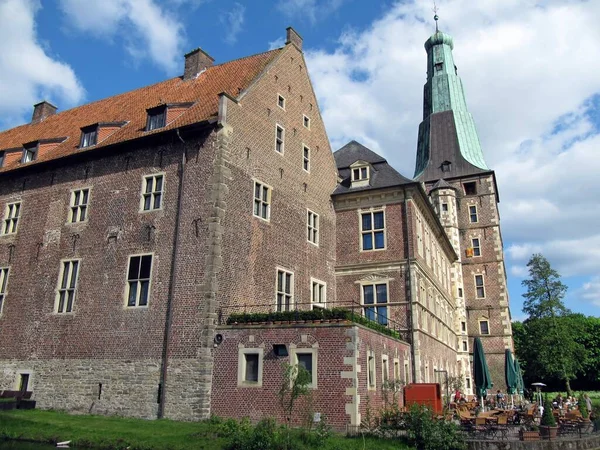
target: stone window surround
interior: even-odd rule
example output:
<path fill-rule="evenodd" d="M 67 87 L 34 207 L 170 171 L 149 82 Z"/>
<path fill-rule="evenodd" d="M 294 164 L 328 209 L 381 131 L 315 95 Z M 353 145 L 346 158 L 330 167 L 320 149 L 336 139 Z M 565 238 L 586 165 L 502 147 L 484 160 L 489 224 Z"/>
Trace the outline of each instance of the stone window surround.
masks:
<path fill-rule="evenodd" d="M 320 215 L 311 210 L 307 208 L 307 241 L 313 245 L 319 247 L 320 235 Z M 312 224 L 311 221 L 311 215 L 312 217 Z"/>
<path fill-rule="evenodd" d="M 366 354 L 367 358 L 367 362 L 366 366 L 367 370 L 367 386 L 368 390 L 372 391 L 376 390 L 377 383 L 376 382 L 376 369 L 375 352 L 372 350 L 367 350 Z"/>
<path fill-rule="evenodd" d="M 28 391 L 33 391 L 34 371 L 31 369 L 18 369 L 15 374 L 16 375 L 14 385 L 14 390 L 16 391 L 20 390 L 20 387 L 21 375 L 29 375 L 28 384 Z"/>
<path fill-rule="evenodd" d="M 317 389 L 318 385 L 318 379 L 317 375 L 318 371 L 318 344 L 314 344 L 312 348 L 298 348 L 293 344 L 289 346 L 290 350 L 290 363 L 293 365 L 298 365 L 298 354 L 312 354 L 312 382 L 308 384 L 308 388 L 313 389 Z"/>
<path fill-rule="evenodd" d="M 471 257 L 480 257 L 482 256 L 481 247 L 481 236 L 477 235 L 470 238 L 471 242 L 471 247 L 473 250 L 473 256 Z M 477 246 L 475 245 L 475 241 L 477 241 Z"/>
<path fill-rule="evenodd" d="M 469 219 L 469 223 L 479 223 L 478 216 L 478 209 L 476 204 L 469 204 L 468 207 Z M 476 220 L 472 220 L 474 215 L 475 219 Z"/>
<path fill-rule="evenodd" d="M 275 142 L 274 151 L 278 154 L 282 155 L 283 156 L 285 152 L 285 127 L 278 123 L 276 123 L 275 126 L 276 130 L 275 137 Z M 279 138 L 279 131 L 281 131 L 281 138 Z M 278 150 L 278 145 L 280 145 L 280 150 Z"/>
<path fill-rule="evenodd" d="M 360 253 L 364 252 L 383 251 L 387 250 L 387 232 L 386 209 L 386 205 L 376 206 L 378 207 L 362 208 L 357 210 L 358 216 L 359 225 L 358 229 L 359 233 L 359 249 Z M 372 230 L 364 232 L 367 233 L 371 233 L 373 237 L 372 244 L 373 242 L 373 249 L 363 250 L 363 242 L 362 215 L 370 213 L 372 218 Z M 374 219 L 373 214 L 379 212 L 383 212 L 383 239 L 384 243 L 382 248 L 375 248 L 375 236 Z"/>
<path fill-rule="evenodd" d="M 473 275 L 475 291 L 475 298 L 480 299 L 484 299 L 486 298 L 485 291 L 485 278 L 483 274 L 477 273 Z M 478 295 L 478 289 L 481 288 L 483 293 L 482 297 Z M 479 276 L 481 279 L 481 283 L 479 286 L 477 282 Z"/>
<path fill-rule="evenodd" d="M 16 234 L 18 230 L 19 223 L 21 218 L 22 206 L 22 200 L 7 203 L 5 207 L 5 213 L 2 225 L 2 235 L 9 235 Z"/>
<path fill-rule="evenodd" d="M 305 172 L 310 173 L 310 147 L 303 143 L 302 145 L 303 153 L 302 155 L 303 159 L 303 163 L 302 167 Z"/>
<path fill-rule="evenodd" d="M 310 130 L 311 126 L 310 125 L 311 121 L 310 117 L 309 117 L 304 114 L 303 115 L 303 126 L 308 129 Z"/>
<path fill-rule="evenodd" d="M 388 380 L 390 380 L 389 373 L 389 358 L 387 354 L 383 354 L 381 355 L 382 375 L 382 384 L 386 382 Z"/>
<path fill-rule="evenodd" d="M 401 380 L 401 373 L 400 364 L 400 360 L 398 357 L 394 357 L 396 358 L 393 358 L 393 362 L 394 368 L 393 373 L 394 377 L 394 381 L 397 381 Z"/>
<path fill-rule="evenodd" d="M 55 291 L 55 301 L 53 313 L 59 315 L 69 315 L 73 314 L 74 308 L 74 303 L 77 296 L 78 284 L 79 275 L 81 271 L 81 258 L 67 258 L 60 261 L 59 275 Z M 75 277 L 75 284 L 72 290 L 73 292 L 73 297 L 71 307 L 71 311 L 66 311 L 66 303 L 65 303 L 63 312 L 59 312 L 59 304 L 61 291 L 65 291 L 68 295 L 68 291 L 72 288 L 66 287 L 62 288 L 62 280 L 64 275 L 65 265 L 67 263 L 71 263 L 69 266 L 69 272 L 67 281 L 67 286 L 71 285 L 73 273 L 73 263 L 77 261 L 77 271 Z"/>
<path fill-rule="evenodd" d="M 275 311 L 289 311 L 293 310 L 294 303 L 295 283 L 295 279 L 294 272 L 281 266 L 276 266 L 275 293 Z M 280 272 L 284 274 L 282 278 L 285 280 L 285 274 L 291 275 L 290 281 L 291 285 L 288 293 L 284 292 L 287 285 L 283 286 L 283 290 L 279 291 L 278 281 Z M 278 304 L 278 297 L 280 293 L 283 295 L 281 309 L 279 309 Z M 289 296 L 290 298 L 289 304 L 289 308 L 285 310 L 285 296 Z"/>
<path fill-rule="evenodd" d="M 253 217 L 257 218 L 265 222 L 270 222 L 273 188 L 260 180 L 252 177 L 253 186 L 252 193 L 252 209 Z M 261 186 L 261 199 L 260 197 L 261 204 L 261 212 L 263 203 L 267 204 L 267 217 L 265 218 L 260 215 L 256 215 L 255 210 L 256 193 L 256 188 L 257 184 Z M 262 188 L 267 188 L 267 201 L 263 200 L 262 193 Z"/>
<path fill-rule="evenodd" d="M 146 174 L 142 175 L 142 179 L 140 197 L 140 204 L 139 213 L 150 213 L 155 211 L 159 211 L 163 209 L 165 192 L 166 178 L 166 172 L 158 172 L 156 173 Z M 158 177 L 162 177 L 162 182 L 160 191 L 156 190 L 156 180 Z M 151 203 L 149 209 L 144 209 L 145 205 L 145 198 L 150 195 Z M 152 191 L 149 193 L 146 192 L 148 180 L 151 179 L 153 184 Z M 158 208 L 154 208 L 156 194 L 160 194 L 160 204 Z"/>
<path fill-rule="evenodd" d="M 89 205 L 91 197 L 92 186 L 87 186 L 85 187 L 80 187 L 71 189 L 69 197 L 70 198 L 69 205 L 68 220 L 67 224 L 71 224 L 84 223 L 88 221 L 89 215 Z M 79 192 L 81 196 L 85 190 L 87 193 L 87 198 L 85 204 L 81 202 L 81 197 L 79 203 L 75 204 L 76 193 Z M 85 207 L 85 218 L 82 220 L 74 220 L 75 218 L 79 219 L 81 216 L 82 207 Z M 164 184 L 164 177 L 163 182 Z"/>
<path fill-rule="evenodd" d="M 374 280 L 362 280 L 358 283 L 360 287 L 360 301 L 362 309 L 362 314 L 366 318 L 365 309 L 370 307 L 374 308 L 381 307 L 385 306 L 387 308 L 386 313 L 386 320 L 389 324 L 390 300 L 390 293 L 389 282 L 392 281 L 392 278 L 386 277 L 382 277 Z M 376 286 L 380 284 L 386 284 L 386 303 L 377 303 L 377 293 Z M 364 304 L 364 286 L 373 286 L 373 298 L 374 302 L 371 304 Z M 380 323 L 378 320 L 379 316 L 375 313 L 375 322 Z"/>
<path fill-rule="evenodd" d="M 148 309 L 150 304 L 150 300 L 152 292 L 153 279 L 152 274 L 154 268 L 155 262 L 155 256 L 154 252 L 149 252 L 147 253 L 139 253 L 128 255 L 127 259 L 127 263 L 125 269 L 125 281 L 123 309 L 127 310 Z M 138 305 L 139 300 L 136 295 L 136 306 L 128 306 L 129 294 L 129 269 L 132 257 L 140 257 L 144 256 L 151 256 L 151 261 L 150 274 L 148 288 L 148 297 L 146 305 Z M 141 259 L 140 262 L 141 265 Z"/>
<path fill-rule="evenodd" d="M 286 100 L 284 96 L 279 93 L 277 93 L 277 104 L 281 109 L 285 111 L 286 108 L 285 107 Z"/>
<path fill-rule="evenodd" d="M 478 322 L 479 334 L 481 335 L 485 335 L 487 336 L 491 334 L 489 318 L 483 316 L 479 318 L 478 317 Z M 483 323 L 487 324 L 487 333 L 483 333 L 482 326 Z"/>
<path fill-rule="evenodd" d="M 311 309 L 312 311 L 315 307 L 320 308 L 327 308 L 327 285 L 324 281 L 311 277 Z M 314 295 L 314 284 L 318 284 L 323 286 L 322 292 L 323 294 L 322 302 L 315 302 Z"/>
<path fill-rule="evenodd" d="M 7 292 L 7 286 L 8 278 L 10 274 L 10 266 L 4 266 L 0 268 L 0 317 L 2 314 L 4 305 Z"/>
<path fill-rule="evenodd" d="M 263 381 L 263 367 L 264 349 L 260 347 L 252 348 L 239 347 L 238 352 L 238 375 L 237 386 L 250 388 L 255 387 L 262 387 Z M 245 354 L 258 354 L 258 381 L 254 382 L 245 380 L 246 364 Z"/>

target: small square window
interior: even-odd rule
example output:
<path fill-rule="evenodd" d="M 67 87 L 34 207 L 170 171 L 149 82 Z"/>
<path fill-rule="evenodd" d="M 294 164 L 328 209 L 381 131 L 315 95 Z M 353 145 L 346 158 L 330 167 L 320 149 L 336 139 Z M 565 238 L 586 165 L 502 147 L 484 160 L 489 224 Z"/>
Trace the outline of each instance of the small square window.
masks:
<path fill-rule="evenodd" d="M 60 272 L 57 290 L 55 309 L 55 312 L 60 314 L 72 312 L 74 303 L 80 264 L 79 260 L 70 260 L 68 261 L 63 261 Z"/>
<path fill-rule="evenodd" d="M 445 161 L 441 164 L 441 168 L 442 172 L 450 172 L 451 168 L 451 162 L 447 161 Z"/>
<path fill-rule="evenodd" d="M 95 127 L 90 127 L 82 129 L 81 137 L 80 142 L 80 148 L 83 148 L 95 145 L 97 144 L 97 136 L 98 126 L 93 126 Z"/>
<path fill-rule="evenodd" d="M 310 118 L 304 115 L 303 116 L 303 126 L 308 129 L 310 129 Z"/>
<path fill-rule="evenodd" d="M 9 272 L 9 268 L 7 267 L 3 267 L 5 268 L 0 268 L 0 315 L 2 314 L 5 296 L 6 296 L 6 291 Z"/>
<path fill-rule="evenodd" d="M 370 250 L 385 249 L 385 222 L 384 211 L 373 211 L 375 212 L 361 213 L 361 250 L 366 251 Z"/>
<path fill-rule="evenodd" d="M 141 206 L 143 211 L 161 210 L 164 186 L 164 174 L 158 174 L 156 175 L 144 176 L 143 189 L 141 196 Z"/>
<path fill-rule="evenodd" d="M 304 145 L 303 148 L 303 168 L 306 172 L 310 172 L 310 148 Z"/>
<path fill-rule="evenodd" d="M 463 184 L 465 195 L 476 195 L 477 193 L 477 189 L 476 182 L 468 182 Z"/>
<path fill-rule="evenodd" d="M 147 111 L 147 120 L 146 131 L 150 131 L 164 127 L 165 127 L 166 123 L 167 111 L 167 106 L 162 106 L 160 107 L 151 109 Z"/>
<path fill-rule="evenodd" d="M 469 208 L 469 218 L 471 223 L 476 223 L 478 222 L 478 218 L 477 209 L 476 205 L 470 205 Z"/>
<path fill-rule="evenodd" d="M 73 223 L 86 221 L 87 217 L 87 213 L 89 197 L 89 188 L 84 189 L 74 190 L 71 194 L 70 209 L 69 222 Z"/>
<path fill-rule="evenodd" d="M 473 256 L 476 257 L 481 256 L 481 253 L 480 242 L 479 238 L 473 238 L 472 241 Z"/>
<path fill-rule="evenodd" d="M 441 208 L 442 206 L 442 212 L 447 212 L 448 210 L 448 204 L 446 203 L 442 203 Z"/>
<path fill-rule="evenodd" d="M 307 240 L 311 243 L 318 246 L 319 244 L 319 215 L 307 209 Z"/>
<path fill-rule="evenodd" d="M 312 279 L 311 282 L 311 305 L 312 309 L 319 308 L 326 308 L 326 284 L 318 280 Z"/>
<path fill-rule="evenodd" d="M 285 99 L 282 95 L 278 94 L 278 96 L 277 103 L 280 108 L 285 109 Z"/>
<path fill-rule="evenodd" d="M 33 161 L 37 159 L 38 150 L 38 146 L 36 144 L 35 146 L 25 147 L 23 151 L 22 162 L 23 163 L 27 163 Z"/>
<path fill-rule="evenodd" d="M 18 223 L 20 218 L 21 202 L 14 202 L 6 205 L 4 221 L 4 225 L 2 229 L 2 234 L 13 234 L 17 232 Z"/>
<path fill-rule="evenodd" d="M 276 290 L 276 311 L 279 312 L 292 310 L 293 305 L 294 277 L 294 273 L 281 269 L 277 269 Z"/>
<path fill-rule="evenodd" d="M 150 254 L 145 255 L 131 256 L 129 260 L 128 274 L 127 279 L 128 283 L 127 302 L 127 307 L 136 307 L 147 306 L 148 304 L 150 289 L 150 283 L 152 263 L 152 255 Z"/>
<path fill-rule="evenodd" d="M 271 188 L 268 186 L 258 181 L 254 181 L 254 198 L 253 215 L 269 222 L 270 218 L 271 194 Z"/>
<path fill-rule="evenodd" d="M 277 124 L 276 128 L 276 132 L 275 149 L 277 152 L 283 154 L 284 150 L 284 144 L 285 132 L 284 128 Z"/>
<path fill-rule="evenodd" d="M 477 298 L 485 298 L 484 278 L 483 275 L 475 275 L 475 279 L 476 293 Z"/>
<path fill-rule="evenodd" d="M 489 322 L 486 320 L 481 320 L 479 321 L 480 329 L 480 334 L 484 335 L 488 335 L 490 334 L 489 327 Z"/>

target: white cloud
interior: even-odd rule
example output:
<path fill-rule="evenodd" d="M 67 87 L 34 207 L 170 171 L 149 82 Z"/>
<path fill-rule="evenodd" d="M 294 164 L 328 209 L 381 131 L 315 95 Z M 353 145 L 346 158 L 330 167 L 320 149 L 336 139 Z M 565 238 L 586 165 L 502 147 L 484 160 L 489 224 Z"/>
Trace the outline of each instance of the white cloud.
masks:
<path fill-rule="evenodd" d="M 111 39 L 118 38 L 123 40 L 126 50 L 136 59 L 148 57 L 158 66 L 168 73 L 173 74 L 181 71 L 181 55 L 183 55 L 184 33 L 183 27 L 172 10 L 167 9 L 164 2 L 160 3 L 153 0 L 90 0 L 83 2 L 79 0 L 61 0 L 61 8 L 72 24 L 79 31 L 89 33 L 103 39 Z M 171 3 L 173 7 L 180 6 L 183 0 Z"/>
<path fill-rule="evenodd" d="M 467 102 L 475 120 L 488 165 L 496 171 L 500 192 L 503 235 L 512 276 L 522 276 L 524 266 L 532 252 L 543 252 L 564 275 L 592 275 L 600 263 L 600 233 L 596 224 L 600 222 L 600 198 L 595 193 L 600 165 L 600 100 L 590 101 L 600 90 L 600 59 L 594 57 L 600 33 L 594 19 L 600 16 L 600 2 L 579 1 L 503 0 L 446 0 L 440 12 L 440 28 L 454 36 L 454 58 L 465 87 Z M 413 176 L 418 126 L 422 118 L 422 94 L 426 76 L 426 55 L 423 44 L 434 28 L 429 2 L 397 2 L 367 30 L 342 33 L 335 51 L 314 50 L 307 53 L 308 64 L 334 151 L 351 139 L 356 139 L 384 156 L 404 175 Z"/>
<path fill-rule="evenodd" d="M 242 30 L 242 26 L 244 22 L 245 11 L 245 7 L 239 3 L 234 3 L 234 4 L 231 10 L 221 13 L 220 18 L 221 23 L 225 28 L 226 34 L 224 39 L 226 43 L 232 45 L 236 43 L 238 35 Z"/>
<path fill-rule="evenodd" d="M 0 128 L 13 126 L 21 122 L 24 115 L 32 112 L 32 105 L 43 99 L 47 99 L 63 109 L 81 101 L 84 96 L 84 90 L 71 67 L 55 58 L 39 43 L 36 33 L 34 17 L 41 7 L 39 2 L 31 0 L 1 0 L 0 5 L 0 115 Z"/>
<path fill-rule="evenodd" d="M 303 18 L 307 20 L 313 25 L 330 14 L 338 10 L 346 0 L 279 0 L 276 6 L 277 10 L 281 12 L 289 19 Z"/>
<path fill-rule="evenodd" d="M 595 276 L 588 282 L 584 283 L 581 289 L 576 293 L 585 301 L 590 302 L 600 307 L 600 276 Z"/>
<path fill-rule="evenodd" d="M 283 37 L 279 37 L 281 38 L 278 38 L 273 41 L 268 42 L 268 48 L 269 50 L 273 50 L 284 46 L 285 44 L 285 40 Z"/>

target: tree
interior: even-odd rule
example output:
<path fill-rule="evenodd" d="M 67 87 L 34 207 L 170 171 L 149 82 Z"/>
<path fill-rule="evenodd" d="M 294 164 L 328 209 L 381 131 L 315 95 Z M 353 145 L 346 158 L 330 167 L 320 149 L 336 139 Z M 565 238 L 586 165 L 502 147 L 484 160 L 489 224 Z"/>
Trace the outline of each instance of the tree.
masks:
<path fill-rule="evenodd" d="M 568 287 L 561 282 L 559 273 L 553 269 L 547 259 L 542 254 L 534 254 L 527 264 L 530 277 L 521 283 L 527 288 L 523 309 L 530 317 L 523 323 L 525 335 L 528 341 L 535 344 L 537 357 L 529 361 L 528 370 L 533 369 L 541 375 L 559 378 L 564 381 L 567 392 L 571 396 L 570 380 L 574 378 L 581 365 L 581 361 L 584 353 L 581 344 L 576 341 L 565 319 L 572 313 L 564 306 L 563 299 Z"/>

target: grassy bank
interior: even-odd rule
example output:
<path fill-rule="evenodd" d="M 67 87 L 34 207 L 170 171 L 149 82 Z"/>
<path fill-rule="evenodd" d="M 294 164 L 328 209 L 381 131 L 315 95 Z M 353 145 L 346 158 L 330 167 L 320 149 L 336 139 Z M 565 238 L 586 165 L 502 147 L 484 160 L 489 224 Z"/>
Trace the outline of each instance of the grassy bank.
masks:
<path fill-rule="evenodd" d="M 228 430 L 224 425 L 210 422 L 178 422 L 167 420 L 159 420 L 151 421 L 127 418 L 86 415 L 73 415 L 52 411 L 28 410 L 0 411 L 0 439 L 17 439 L 53 443 L 70 440 L 72 446 L 100 449 L 161 450 L 184 450 L 193 449 L 218 450 L 226 448 L 230 441 Z M 348 438 L 338 435 L 334 435 L 317 447 L 324 450 L 344 450 L 375 449 L 388 450 L 409 449 L 396 441 L 368 438 L 363 442 L 363 438 Z M 299 432 L 294 430 L 292 434 L 293 449 L 314 449 L 303 441 Z"/>

